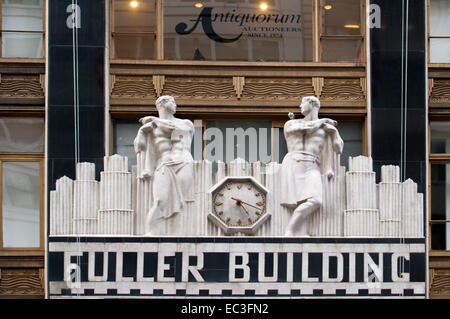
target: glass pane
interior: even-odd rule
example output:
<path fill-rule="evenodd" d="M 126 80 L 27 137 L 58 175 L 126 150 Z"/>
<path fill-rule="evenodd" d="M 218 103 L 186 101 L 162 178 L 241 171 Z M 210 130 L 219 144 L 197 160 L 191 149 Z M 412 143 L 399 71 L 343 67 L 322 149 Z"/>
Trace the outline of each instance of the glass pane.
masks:
<path fill-rule="evenodd" d="M 341 155 L 341 165 L 348 167 L 348 159 L 351 155 L 353 157 L 357 156 L 362 155 L 362 122 L 349 122 L 345 121 L 339 122 L 337 127 L 340 134 L 344 142 L 344 147 L 343 152 Z"/>
<path fill-rule="evenodd" d="M 136 164 L 136 155 L 133 143 L 139 129 L 141 125 L 136 118 L 136 120 L 114 120 L 113 145 L 113 153 L 128 157 L 128 161 L 130 172 L 132 166 Z"/>
<path fill-rule="evenodd" d="M 165 48 L 165 59 L 205 60 L 273 61 L 312 61 L 312 0 L 298 0 L 260 1 L 252 0 L 247 2 L 231 0 L 215 1 L 164 1 L 164 30 Z"/>
<path fill-rule="evenodd" d="M 247 121 L 209 120 L 206 123 L 206 132 L 205 136 L 206 142 L 206 147 L 205 152 L 206 158 L 212 162 L 217 161 L 228 163 L 239 157 L 251 163 L 257 161 L 266 164 L 272 161 L 271 146 L 271 121 Z"/>
<path fill-rule="evenodd" d="M 321 39 L 322 53 L 322 61 L 327 62 L 361 62 L 362 49 L 362 43 L 361 39 Z"/>
<path fill-rule="evenodd" d="M 26 118 L 4 117 L 0 119 L 0 153 L 44 153 L 44 118 Z"/>
<path fill-rule="evenodd" d="M 115 57 L 126 59 L 152 59 L 155 57 L 154 53 L 155 41 L 155 0 L 141 0 L 137 1 L 121 0 L 114 1 L 114 35 Z M 136 6 L 131 5 L 136 2 Z"/>
<path fill-rule="evenodd" d="M 450 38 L 444 38 L 440 39 L 436 38 L 432 39 L 430 39 L 430 62 L 433 63 L 450 63 Z"/>
<path fill-rule="evenodd" d="M 274 137 L 274 152 L 277 152 L 278 149 L 278 157 L 275 153 L 274 160 L 275 162 L 282 163 L 283 160 L 285 156 L 288 152 L 286 140 L 284 136 L 284 129 L 282 128 L 275 128 L 273 129 Z"/>
<path fill-rule="evenodd" d="M 430 14 L 429 12 L 430 18 L 429 17 L 430 24 L 430 36 L 450 36 L 450 2 L 447 0 L 431 0 L 430 3 Z"/>
<path fill-rule="evenodd" d="M 450 164 L 440 163 L 433 163 L 431 166 L 431 220 L 450 220 Z M 434 226 L 438 234 L 438 238 L 432 238 L 432 242 L 435 243 L 444 249 L 450 249 L 450 223 L 446 223 L 446 225 L 438 226 Z"/>
<path fill-rule="evenodd" d="M 431 226 L 431 249 L 434 250 L 448 250 L 449 248 L 448 243 L 446 247 L 446 242 L 450 236 L 445 235 L 449 233 L 449 228 L 448 228 L 450 225 L 447 223 L 438 223 L 434 224 L 434 222 Z"/>
<path fill-rule="evenodd" d="M 43 31 L 43 0 L 2 0 L 2 6 L 1 10 L 2 14 L 2 30 L 19 31 Z"/>
<path fill-rule="evenodd" d="M 361 35 L 360 4 L 360 0 L 321 0 L 322 26 L 322 35 Z"/>
<path fill-rule="evenodd" d="M 43 58 L 43 34 L 35 33 L 2 32 L 2 57 L 9 58 Z"/>
<path fill-rule="evenodd" d="M 39 162 L 2 162 L 2 199 L 3 247 L 40 247 L 40 193 Z"/>
<path fill-rule="evenodd" d="M 450 153 L 450 122 L 431 122 L 430 127 L 430 138 L 431 142 L 430 145 L 430 149 L 431 153 Z"/>
<path fill-rule="evenodd" d="M 153 59 L 155 55 L 155 49 L 154 47 L 155 43 L 153 34 L 149 35 L 118 34 L 115 34 L 114 38 L 115 40 L 114 44 L 115 52 L 115 57 L 118 59 Z"/>

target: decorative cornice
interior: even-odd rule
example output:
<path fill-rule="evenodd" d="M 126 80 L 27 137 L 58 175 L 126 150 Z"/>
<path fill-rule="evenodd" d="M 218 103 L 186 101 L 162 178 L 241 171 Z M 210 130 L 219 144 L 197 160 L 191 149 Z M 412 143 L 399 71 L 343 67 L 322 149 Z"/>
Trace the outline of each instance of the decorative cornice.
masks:
<path fill-rule="evenodd" d="M 37 98 L 41 99 L 44 98 L 45 84 L 45 76 L 41 74 L 32 75 L 16 74 L 1 74 L 0 81 L 0 98 Z"/>

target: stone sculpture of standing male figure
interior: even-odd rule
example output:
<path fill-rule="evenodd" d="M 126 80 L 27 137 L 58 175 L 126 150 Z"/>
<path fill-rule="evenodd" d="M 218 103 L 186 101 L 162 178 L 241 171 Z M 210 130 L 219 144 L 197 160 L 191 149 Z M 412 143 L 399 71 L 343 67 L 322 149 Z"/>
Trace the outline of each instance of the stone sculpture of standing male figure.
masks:
<path fill-rule="evenodd" d="M 134 144 L 136 153 L 144 152 L 145 163 L 140 178 L 151 178 L 153 195 L 151 208 L 146 217 L 145 229 L 146 235 L 175 235 L 174 233 L 166 234 L 166 223 L 169 218 L 175 218 L 186 210 L 186 200 L 191 200 L 191 184 L 193 180 L 193 158 L 190 151 L 194 130 L 193 123 L 189 120 L 175 118 L 176 106 L 174 98 L 170 96 L 160 96 L 155 103 L 160 117 L 149 116 L 139 119 L 142 124 L 135 139 Z M 176 234 L 180 234 L 183 226 L 182 220 L 178 218 Z"/>
<path fill-rule="evenodd" d="M 341 154 L 343 149 L 343 142 L 336 128 L 337 122 L 327 118 L 318 119 L 320 102 L 315 96 L 303 97 L 300 107 L 304 119 L 292 119 L 286 122 L 284 129 L 284 133 L 287 144 L 288 152 L 282 162 L 281 205 L 295 208 L 285 232 L 285 236 L 308 236 L 307 217 L 322 206 L 322 172 L 329 178 L 334 178 L 334 173 L 331 167 L 324 167 L 321 163 L 330 163 L 329 157 L 333 156 L 332 151 Z M 331 143 L 331 149 L 326 146 Z"/>

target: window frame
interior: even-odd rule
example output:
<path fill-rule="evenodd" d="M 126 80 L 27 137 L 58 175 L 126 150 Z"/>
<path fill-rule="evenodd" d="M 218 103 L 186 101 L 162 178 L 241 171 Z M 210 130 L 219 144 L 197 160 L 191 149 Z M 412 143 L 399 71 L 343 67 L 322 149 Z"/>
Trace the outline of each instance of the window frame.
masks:
<path fill-rule="evenodd" d="M 319 43 L 314 44 L 318 47 L 313 51 L 317 52 L 317 61 L 313 62 L 323 62 L 322 40 L 332 39 L 333 40 L 340 40 L 338 39 L 348 40 L 361 39 L 361 62 L 366 62 L 366 46 L 365 42 L 366 26 L 365 22 L 366 10 L 366 0 L 360 0 L 360 35 L 327 35 L 323 34 L 322 25 L 322 13 L 321 0 L 314 0 L 315 15 L 315 19 L 314 26 L 318 31 L 318 40 L 313 34 L 313 39 Z M 329 62 L 332 63 L 340 63 L 338 62 Z M 349 63 L 348 61 L 343 63 Z"/>
<path fill-rule="evenodd" d="M 324 38 L 331 39 L 361 39 L 361 62 L 323 62 L 321 46 L 322 32 L 321 28 L 322 24 L 321 17 L 321 0 L 312 0 L 312 50 L 313 54 L 312 61 L 306 62 L 282 62 L 284 61 L 270 62 L 240 61 L 223 61 L 219 60 L 215 61 L 207 61 L 210 62 L 228 63 L 232 64 L 237 62 L 250 64 L 273 63 L 282 63 L 309 64 L 313 63 L 334 64 L 343 64 L 347 65 L 350 63 L 354 65 L 364 65 L 366 62 L 366 47 L 365 43 L 366 39 L 366 0 L 359 0 L 360 4 L 360 35 L 336 36 L 324 36 Z M 155 58 L 151 60 L 141 60 L 119 59 L 115 56 L 114 32 L 115 24 L 115 4 L 116 0 L 110 0 L 110 8 L 109 12 L 110 28 L 109 34 L 110 46 L 110 58 L 111 62 L 124 60 L 128 61 L 152 61 L 156 60 L 163 61 L 169 61 L 164 59 L 164 9 L 163 0 L 155 0 Z M 193 60 L 175 60 L 188 64 Z"/>
<path fill-rule="evenodd" d="M 42 31 L 34 31 L 12 30 L 2 30 L 2 17 L 3 3 L 4 2 L 0 1 L 0 62 L 3 60 L 11 61 L 16 60 L 18 61 L 23 60 L 31 61 L 35 60 L 39 62 L 45 61 L 46 55 L 46 27 L 47 1 L 42 0 L 43 4 L 43 8 L 42 17 L 43 18 Z M 42 38 L 43 54 L 42 58 L 36 58 L 14 57 L 2 57 L 2 38 L 4 32 L 30 33 L 37 34 L 42 34 Z"/>
<path fill-rule="evenodd" d="M 446 66 L 450 65 L 450 62 L 431 62 L 431 39 L 449 39 L 450 41 L 450 36 L 431 36 L 430 31 L 431 24 L 430 21 L 431 4 L 431 0 L 427 0 L 427 17 L 426 15 L 427 25 L 427 61 L 430 66 L 437 66 L 442 65 Z"/>
<path fill-rule="evenodd" d="M 450 247 L 448 250 L 442 249 L 432 249 L 432 233 L 431 228 L 432 224 L 445 224 L 450 223 L 450 220 L 433 220 L 431 212 L 431 196 L 432 192 L 431 189 L 432 185 L 431 176 L 431 164 L 450 164 L 450 153 L 431 153 L 431 122 L 450 122 L 450 117 L 444 116 L 445 117 L 431 118 L 428 125 L 428 134 L 429 138 L 428 149 L 428 195 L 428 212 L 429 210 L 428 219 L 428 242 L 430 255 L 436 255 L 443 256 L 441 255 L 450 256 Z"/>
<path fill-rule="evenodd" d="M 249 118 L 244 115 L 234 114 L 235 116 L 231 118 L 227 118 L 218 116 L 204 116 L 204 114 L 200 114 L 197 116 L 189 116 L 188 118 L 194 122 L 194 117 L 198 117 L 195 120 L 200 120 L 202 129 L 202 155 L 203 159 L 206 159 L 206 147 L 207 143 L 206 138 L 206 120 L 240 120 L 244 121 Z M 346 115 L 342 116 L 333 116 L 339 123 L 346 122 L 360 122 L 362 130 L 361 132 L 362 144 L 362 155 L 367 156 L 368 151 L 367 134 L 367 116 L 355 116 Z M 285 124 L 289 120 L 273 119 L 269 119 L 261 116 L 257 116 L 251 120 L 260 121 L 271 121 L 271 150 L 275 149 L 274 129 L 283 129 Z M 114 141 L 116 137 L 114 134 L 115 130 L 113 128 L 117 120 L 129 120 L 130 117 L 114 117 L 110 116 L 110 124 L 111 128 L 109 138 L 110 143 L 109 152 L 109 156 L 114 155 Z M 131 118 L 136 118 L 136 123 L 138 123 L 138 119 L 145 115 L 140 116 L 132 116 Z M 272 151 L 272 161 L 275 162 L 275 155 Z M 328 116 L 320 114 L 320 118 Z M 284 158 L 279 158 L 280 165 L 283 159 Z M 181 115 L 182 119 L 187 117 L 182 115 Z M 152 115 L 157 115 L 157 113 Z"/>
<path fill-rule="evenodd" d="M 17 256 L 43 255 L 44 253 L 45 240 L 44 236 L 45 230 L 45 176 L 45 155 L 42 153 L 0 153 L 0 182 L 3 181 L 2 177 L 3 172 L 2 167 L 4 162 L 39 162 L 39 168 L 40 189 L 39 193 L 40 197 L 39 210 L 39 223 L 40 241 L 39 247 L 3 247 L 3 214 L 2 210 L 3 208 L 2 203 L 3 197 L 2 186 L 2 182 L 0 184 L 0 256 L 8 255 Z"/>

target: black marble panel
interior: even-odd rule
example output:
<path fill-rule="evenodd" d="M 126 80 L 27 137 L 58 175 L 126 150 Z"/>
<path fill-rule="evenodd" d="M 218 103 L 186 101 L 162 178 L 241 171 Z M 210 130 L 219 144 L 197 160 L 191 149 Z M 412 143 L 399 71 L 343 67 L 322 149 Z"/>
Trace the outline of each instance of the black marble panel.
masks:
<path fill-rule="evenodd" d="M 80 27 L 76 30 L 78 34 L 78 46 L 99 46 L 104 47 L 105 43 L 105 0 L 77 0 L 79 6 L 80 14 Z M 48 34 L 50 44 L 72 46 L 73 36 L 73 29 L 67 27 L 67 20 L 72 21 L 69 16 L 73 13 L 70 7 L 73 0 L 49 0 L 48 10 L 49 18 L 49 30 Z"/>

